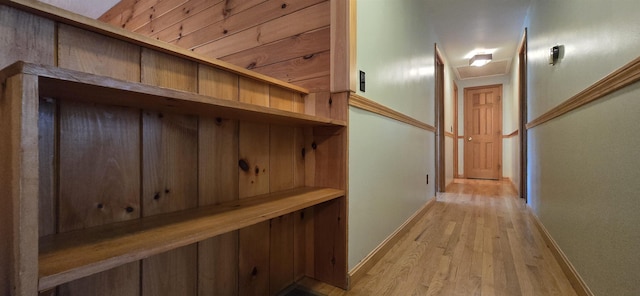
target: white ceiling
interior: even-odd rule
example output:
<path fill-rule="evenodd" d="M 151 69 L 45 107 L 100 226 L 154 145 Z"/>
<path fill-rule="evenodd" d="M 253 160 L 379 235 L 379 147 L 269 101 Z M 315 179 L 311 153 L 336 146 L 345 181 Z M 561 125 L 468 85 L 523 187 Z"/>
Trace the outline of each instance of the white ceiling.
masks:
<path fill-rule="evenodd" d="M 425 0 L 427 9 L 426 16 L 431 18 L 431 22 L 440 41 L 437 46 L 446 57 L 450 65 L 454 69 L 461 67 L 468 67 L 469 53 L 477 49 L 484 49 L 493 50 L 493 61 L 507 60 L 509 64 L 515 54 L 524 30 L 523 26 L 531 0 Z M 455 71 L 457 76 L 459 71 Z"/>
<path fill-rule="evenodd" d="M 103 14 L 121 0 L 38 0 L 41 2 L 47 3 L 88 17 L 96 19 Z"/>

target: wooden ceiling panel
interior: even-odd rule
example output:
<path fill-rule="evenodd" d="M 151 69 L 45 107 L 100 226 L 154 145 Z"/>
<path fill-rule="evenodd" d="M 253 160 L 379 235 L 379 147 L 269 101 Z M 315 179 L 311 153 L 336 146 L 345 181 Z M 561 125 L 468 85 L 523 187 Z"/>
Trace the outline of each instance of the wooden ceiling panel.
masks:
<path fill-rule="evenodd" d="M 220 59 L 248 69 L 253 69 L 262 67 L 284 61 L 301 57 L 308 57 L 314 54 L 330 50 L 330 28 L 326 27 L 321 29 L 304 33 L 247 50 L 222 57 Z"/>
<path fill-rule="evenodd" d="M 325 90 L 329 90 L 330 84 L 318 85 L 328 80 L 319 78 L 328 75 L 330 68 L 329 54 L 330 44 L 330 4 L 328 0 L 291 0 L 286 2 L 265 0 L 123 0 L 101 16 L 100 20 L 160 40 L 172 43 L 210 57 L 222 59 L 238 66 L 253 70 L 285 81 L 314 81 L 314 88 Z"/>

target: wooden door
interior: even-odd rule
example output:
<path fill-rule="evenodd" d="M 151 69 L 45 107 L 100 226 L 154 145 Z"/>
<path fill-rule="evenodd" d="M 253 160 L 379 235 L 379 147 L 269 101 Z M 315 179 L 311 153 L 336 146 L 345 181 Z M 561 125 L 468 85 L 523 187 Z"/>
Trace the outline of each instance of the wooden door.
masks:
<path fill-rule="evenodd" d="M 494 85 L 483 87 L 465 89 L 465 122 L 464 169 L 466 178 L 491 179 L 500 179 L 502 172 L 502 103 L 501 99 L 502 93 L 502 85 Z"/>

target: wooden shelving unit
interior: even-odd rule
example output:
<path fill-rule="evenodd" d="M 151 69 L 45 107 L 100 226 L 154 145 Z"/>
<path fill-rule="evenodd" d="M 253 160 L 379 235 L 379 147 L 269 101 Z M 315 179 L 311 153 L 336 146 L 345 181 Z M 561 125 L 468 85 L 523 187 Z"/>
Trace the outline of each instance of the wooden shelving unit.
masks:
<path fill-rule="evenodd" d="M 21 295 L 34 295 L 34 291 L 43 291 L 136 261 L 167 252 L 309 208 L 316 207 L 311 232 L 302 238 L 314 244 L 307 258 L 311 263 L 306 274 L 346 288 L 346 206 L 344 185 L 343 133 L 346 121 L 280 110 L 237 101 L 225 100 L 199 94 L 126 81 L 55 67 L 18 62 L 0 72 L 4 99 L 0 104 L 0 123 L 9 129 L 3 134 L 9 139 L 0 145 L 1 160 L 12 165 L 0 166 L 0 174 L 5 180 L 0 182 L 10 197 L 13 223 L 14 269 L 22 271 L 12 279 Z M 113 106 L 178 114 L 193 115 L 209 119 L 264 123 L 270 125 L 304 128 L 309 145 L 320 152 L 318 159 L 314 161 L 304 186 L 220 203 L 153 215 L 81 229 L 39 236 L 38 183 L 39 173 L 39 113 L 42 99 L 90 103 L 99 106 Z M 313 140 L 318 136 L 318 144 Z"/>

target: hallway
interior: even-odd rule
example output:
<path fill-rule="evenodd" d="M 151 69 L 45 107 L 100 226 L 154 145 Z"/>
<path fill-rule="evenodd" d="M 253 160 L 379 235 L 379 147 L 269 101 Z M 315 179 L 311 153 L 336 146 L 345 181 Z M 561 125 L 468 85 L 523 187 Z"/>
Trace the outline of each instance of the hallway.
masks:
<path fill-rule="evenodd" d="M 573 289 L 535 226 L 530 220 L 524 204 L 517 198 L 511 186 L 507 182 L 456 179 L 446 193 L 438 195 L 437 201 L 411 230 L 369 272 L 346 293 L 336 288 L 308 281 L 303 283 L 318 292 L 328 295 L 576 295 Z"/>

